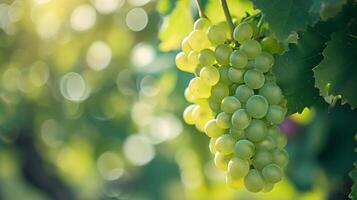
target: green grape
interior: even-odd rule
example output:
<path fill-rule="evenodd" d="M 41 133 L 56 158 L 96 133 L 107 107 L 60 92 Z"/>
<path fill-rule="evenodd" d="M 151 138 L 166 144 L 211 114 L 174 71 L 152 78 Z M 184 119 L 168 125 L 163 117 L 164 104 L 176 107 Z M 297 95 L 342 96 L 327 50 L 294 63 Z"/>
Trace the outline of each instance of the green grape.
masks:
<path fill-rule="evenodd" d="M 255 148 L 254 144 L 251 141 L 243 139 L 237 142 L 234 147 L 234 151 L 236 156 L 242 159 L 247 160 L 254 156 L 255 152 Z"/>
<path fill-rule="evenodd" d="M 276 146 L 276 144 L 273 138 L 269 136 L 268 135 L 265 139 L 255 144 L 255 145 L 257 149 L 257 150 L 261 151 L 262 150 L 268 151 L 273 150 Z"/>
<path fill-rule="evenodd" d="M 241 44 L 245 41 L 251 38 L 252 38 L 253 34 L 253 29 L 249 23 L 241 23 L 235 28 L 233 34 L 233 38 Z"/>
<path fill-rule="evenodd" d="M 209 145 L 209 149 L 212 154 L 215 154 L 217 151 L 215 147 L 215 145 L 217 138 L 210 138 Z"/>
<path fill-rule="evenodd" d="M 235 83 L 242 83 L 243 81 L 243 77 L 244 71 L 242 70 L 231 67 L 230 67 L 228 71 L 228 76 L 229 80 Z"/>
<path fill-rule="evenodd" d="M 246 54 L 243 52 L 239 50 L 234 50 L 230 55 L 229 59 L 232 66 L 236 68 L 241 69 L 245 68 L 248 62 L 248 58 Z"/>
<path fill-rule="evenodd" d="M 265 166 L 262 171 L 262 176 L 263 174 L 264 180 L 265 180 L 272 183 L 276 183 L 280 181 L 281 181 L 282 177 L 282 170 L 278 165 L 274 164 L 270 164 L 266 166 Z"/>
<path fill-rule="evenodd" d="M 179 69 L 186 72 L 193 72 L 194 68 L 194 66 L 190 65 L 188 61 L 188 59 L 185 53 L 183 52 L 181 52 L 177 54 L 175 60 L 176 65 L 178 68 Z"/>
<path fill-rule="evenodd" d="M 275 141 L 276 147 L 281 149 L 284 148 L 287 143 L 287 138 L 285 134 L 283 133 L 282 132 L 279 127 L 273 125 L 268 128 L 268 136 L 272 138 Z"/>
<path fill-rule="evenodd" d="M 196 67 L 198 65 L 199 61 L 198 56 L 198 52 L 194 51 L 191 51 L 188 55 L 187 57 L 188 61 L 188 63 L 192 66 Z"/>
<path fill-rule="evenodd" d="M 252 120 L 248 127 L 245 130 L 246 137 L 251 141 L 255 142 L 259 142 L 263 140 L 266 136 L 267 132 L 267 128 L 265 124 L 262 120 L 254 120 L 256 119 Z"/>
<path fill-rule="evenodd" d="M 197 78 L 199 76 L 201 69 L 202 71 L 203 66 L 199 65 L 198 64 L 194 70 L 194 74 Z"/>
<path fill-rule="evenodd" d="M 231 127 L 231 115 L 227 113 L 223 112 L 221 112 L 221 113 L 217 115 L 216 120 L 217 120 L 217 124 L 220 128 L 227 129 Z"/>
<path fill-rule="evenodd" d="M 245 177 L 244 180 L 245 187 L 251 192 L 257 192 L 261 191 L 264 187 L 265 183 L 263 178 L 259 171 L 255 169 L 251 169 Z"/>
<path fill-rule="evenodd" d="M 284 119 L 284 111 L 282 107 L 278 105 L 270 105 L 267 113 L 266 116 L 267 121 L 268 121 L 272 124 L 281 124 Z"/>
<path fill-rule="evenodd" d="M 216 45 L 224 43 L 227 38 L 226 37 L 226 29 L 221 25 L 213 25 L 208 28 L 207 35 L 210 42 L 214 45 Z"/>
<path fill-rule="evenodd" d="M 222 21 L 220 22 L 216 25 L 222 26 L 225 31 L 226 35 L 226 38 L 230 38 L 231 36 L 230 30 L 229 26 L 226 21 Z"/>
<path fill-rule="evenodd" d="M 247 55 L 248 59 L 255 59 L 257 55 L 261 52 L 261 47 L 259 43 L 255 40 L 246 40 L 241 44 L 240 49 L 242 51 Z"/>
<path fill-rule="evenodd" d="M 216 150 L 222 154 L 222 155 L 226 155 L 230 154 L 234 152 L 235 140 L 232 136 L 228 134 L 225 134 L 217 138 L 215 145 Z"/>
<path fill-rule="evenodd" d="M 230 160 L 232 157 L 232 155 L 224 155 L 218 152 L 216 152 L 215 155 L 214 160 L 215 166 L 219 169 L 223 171 L 227 171 L 228 164 Z"/>
<path fill-rule="evenodd" d="M 217 62 L 222 65 L 229 65 L 230 60 L 229 62 L 230 54 L 231 54 L 233 50 L 232 49 L 229 45 L 225 44 L 221 44 L 217 46 L 215 50 L 215 54 Z"/>
<path fill-rule="evenodd" d="M 189 44 L 188 37 L 186 37 L 182 40 L 181 47 L 182 51 L 186 54 L 188 54 L 191 50 L 192 52 L 192 49 L 190 45 Z"/>
<path fill-rule="evenodd" d="M 212 66 L 207 66 L 202 68 L 199 74 L 200 74 L 200 78 L 209 85 L 212 86 L 217 84 L 220 78 L 220 74 L 217 68 Z"/>
<path fill-rule="evenodd" d="M 246 72 L 244 75 L 244 81 L 247 86 L 253 89 L 257 89 L 261 88 L 264 84 L 265 80 L 264 74 L 258 70 L 252 69 L 247 71 Z"/>
<path fill-rule="evenodd" d="M 217 113 L 220 112 L 220 103 L 218 102 L 211 96 L 208 100 L 209 107 L 211 108 L 213 112 Z"/>
<path fill-rule="evenodd" d="M 263 189 L 263 192 L 269 192 L 273 190 L 274 186 L 274 184 L 269 182 L 265 182 L 265 185 Z"/>
<path fill-rule="evenodd" d="M 252 118 L 260 119 L 264 117 L 267 114 L 268 110 L 268 103 L 266 99 L 263 96 L 259 95 L 252 95 L 248 100 L 246 104 L 246 109 L 250 116 L 254 117 Z"/>
<path fill-rule="evenodd" d="M 198 57 L 199 63 L 203 66 L 210 66 L 214 64 L 215 62 L 215 54 L 212 50 L 208 49 L 203 49 L 203 51 L 202 49 L 198 55 Z"/>
<path fill-rule="evenodd" d="M 268 72 L 270 70 L 274 63 L 274 58 L 271 54 L 264 52 L 260 52 L 256 57 L 254 63 L 255 61 L 255 69 L 264 73 Z"/>
<path fill-rule="evenodd" d="M 264 38 L 263 38 L 261 42 L 261 44 L 262 50 L 270 53 L 273 54 L 277 53 L 279 49 L 278 45 L 278 41 L 272 36 L 268 36 Z"/>
<path fill-rule="evenodd" d="M 280 88 L 280 87 L 275 84 L 271 82 L 266 82 L 263 87 L 259 90 L 259 94 L 265 97 L 269 103 L 269 104 L 273 104 L 273 105 L 277 104 L 281 101 L 282 97 L 282 92 Z"/>
<path fill-rule="evenodd" d="M 244 109 L 240 109 L 233 113 L 232 118 L 232 125 L 236 128 L 240 130 L 247 128 L 251 121 L 251 118 L 249 114 Z"/>
<path fill-rule="evenodd" d="M 281 149 L 285 147 L 287 143 L 287 138 L 285 134 L 282 133 L 278 135 L 279 136 L 275 138 L 276 142 L 276 146 Z"/>
<path fill-rule="evenodd" d="M 230 187 L 235 189 L 239 189 L 242 188 L 243 184 L 243 179 L 238 179 L 234 178 L 228 174 L 226 174 L 226 184 Z"/>
<path fill-rule="evenodd" d="M 235 179 L 240 179 L 247 175 L 249 171 L 250 167 L 250 163 L 246 160 L 241 159 L 236 157 L 235 157 L 229 161 L 227 171 L 229 176 L 230 176 Z"/>
<path fill-rule="evenodd" d="M 220 66 L 222 67 L 218 67 L 220 68 L 218 69 L 220 73 L 220 81 L 225 84 L 228 85 L 229 85 L 233 82 L 229 79 L 229 67 L 225 66 Z"/>
<path fill-rule="evenodd" d="M 194 119 L 192 114 L 194 109 L 196 105 L 192 104 L 194 105 L 191 105 L 187 106 L 183 113 L 183 118 L 186 123 L 190 125 L 196 124 L 195 123 L 195 119 Z"/>
<path fill-rule="evenodd" d="M 193 110 L 192 115 L 196 123 L 196 128 L 200 131 L 204 132 L 204 128 L 207 122 L 213 118 L 213 116 L 212 112 L 207 105 L 201 104 L 203 105 L 196 105 L 196 106 Z"/>
<path fill-rule="evenodd" d="M 272 153 L 271 153 L 267 151 L 258 151 L 255 155 L 253 159 L 253 165 L 255 168 L 256 169 L 261 170 L 267 165 L 273 162 L 273 157 Z"/>
<path fill-rule="evenodd" d="M 248 61 L 248 62 L 245 69 L 247 70 L 254 69 L 255 61 L 253 60 L 252 60 Z"/>
<path fill-rule="evenodd" d="M 230 114 L 234 113 L 237 109 L 241 108 L 241 104 L 239 100 L 236 97 L 232 96 L 228 96 L 224 98 L 221 103 L 221 110 L 227 113 L 231 113 Z"/>
<path fill-rule="evenodd" d="M 252 89 L 245 85 L 241 85 L 236 89 L 235 94 L 235 96 L 239 101 L 243 103 L 247 102 L 247 101 L 250 97 L 254 95 L 254 91 Z"/>
<path fill-rule="evenodd" d="M 209 19 L 205 18 L 200 18 L 196 20 L 193 27 L 194 30 L 198 30 L 207 31 L 207 30 L 210 26 L 211 25 L 211 21 Z"/>
<path fill-rule="evenodd" d="M 229 130 L 229 134 L 235 139 L 238 140 L 243 139 L 245 138 L 245 134 L 243 130 L 240 130 L 233 127 L 232 126 Z"/>
<path fill-rule="evenodd" d="M 211 94 L 210 89 L 211 91 L 211 87 L 207 84 L 199 77 L 192 78 L 188 86 L 193 96 L 197 98 L 208 98 Z"/>
<path fill-rule="evenodd" d="M 211 94 L 212 98 L 216 100 L 217 102 L 221 102 L 223 99 L 225 97 L 229 95 L 229 90 L 228 86 L 220 82 L 219 82 L 214 86 L 213 86 L 211 90 Z"/>
<path fill-rule="evenodd" d="M 276 140 L 277 136 L 278 138 L 281 133 L 282 135 L 280 128 L 278 126 L 272 125 L 273 126 L 269 126 L 268 129 L 268 136 L 269 136 L 275 140 Z"/>
<path fill-rule="evenodd" d="M 288 159 L 288 152 L 287 154 L 286 150 L 282 149 L 276 149 L 272 152 L 273 158 L 273 162 L 279 166 L 283 168 L 287 165 L 288 161 L 289 157 Z"/>
<path fill-rule="evenodd" d="M 189 40 L 189 44 L 193 50 L 198 52 L 199 51 L 206 48 L 210 47 L 211 44 L 210 43 L 207 37 L 207 36 L 204 31 L 199 30 L 195 30 L 191 32 L 188 37 L 189 37 L 188 42 Z"/>
<path fill-rule="evenodd" d="M 209 120 L 206 124 L 205 127 L 205 131 L 206 135 L 212 138 L 213 137 L 218 137 L 224 134 L 225 130 L 221 128 L 217 125 L 217 123 L 215 119 L 211 119 L 213 120 Z"/>
<path fill-rule="evenodd" d="M 188 87 L 187 87 L 184 92 L 184 94 L 185 98 L 188 102 L 193 103 L 195 102 L 195 98 L 194 97 L 190 91 Z"/>

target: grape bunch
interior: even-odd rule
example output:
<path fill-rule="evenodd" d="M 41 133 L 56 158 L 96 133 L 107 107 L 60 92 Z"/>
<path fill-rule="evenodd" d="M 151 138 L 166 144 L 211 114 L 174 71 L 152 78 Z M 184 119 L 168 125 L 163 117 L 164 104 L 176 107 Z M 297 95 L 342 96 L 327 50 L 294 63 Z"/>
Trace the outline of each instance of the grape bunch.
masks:
<path fill-rule="evenodd" d="M 282 50 L 277 40 L 273 36 L 257 37 L 257 27 L 253 23 L 243 22 L 235 27 L 231 38 L 229 28 L 225 22 L 213 24 L 206 18 L 199 18 L 194 24 L 193 30 L 182 42 L 182 51 L 176 55 L 176 66 L 183 71 L 192 73 L 196 76 L 190 81 L 185 91 L 185 98 L 193 104 L 187 106 L 183 114 L 184 121 L 188 124 L 193 125 L 210 137 L 209 149 L 214 156 L 214 162 L 217 168 L 226 172 L 226 183 L 233 188 L 238 188 L 244 185 L 250 192 L 271 191 L 276 183 L 282 179 L 283 169 L 288 163 L 288 155 L 284 149 L 287 139 L 278 126 L 284 119 L 286 112 L 286 102 L 272 72 L 272 67 L 274 63 L 274 58 L 272 54 L 278 53 Z"/>

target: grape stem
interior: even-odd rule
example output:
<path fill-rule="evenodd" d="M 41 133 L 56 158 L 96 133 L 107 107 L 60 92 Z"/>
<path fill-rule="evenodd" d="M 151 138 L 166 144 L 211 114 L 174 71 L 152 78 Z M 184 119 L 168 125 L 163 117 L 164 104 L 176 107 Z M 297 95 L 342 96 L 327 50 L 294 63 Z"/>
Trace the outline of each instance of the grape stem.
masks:
<path fill-rule="evenodd" d="M 230 29 L 231 35 L 230 33 L 231 37 L 232 38 L 233 38 L 234 24 L 233 24 L 229 9 L 228 10 L 228 6 L 226 0 L 221 0 L 221 4 L 226 18 L 227 23 Z"/>
<path fill-rule="evenodd" d="M 251 19 L 261 15 L 261 13 L 259 12 L 254 14 L 253 14 L 243 19 L 242 21 L 247 21 Z"/>
<path fill-rule="evenodd" d="M 202 18 L 207 18 L 207 17 L 204 13 L 203 5 L 202 4 L 201 0 L 196 0 L 197 8 L 198 8 L 199 16 Z"/>

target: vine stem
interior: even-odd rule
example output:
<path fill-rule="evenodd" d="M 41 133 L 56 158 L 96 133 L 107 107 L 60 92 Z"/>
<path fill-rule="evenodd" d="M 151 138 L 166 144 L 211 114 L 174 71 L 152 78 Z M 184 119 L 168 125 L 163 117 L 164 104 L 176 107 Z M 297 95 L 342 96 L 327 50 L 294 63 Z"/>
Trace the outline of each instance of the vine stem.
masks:
<path fill-rule="evenodd" d="M 230 12 L 228 8 L 228 6 L 226 0 L 221 0 L 221 4 L 226 18 L 227 23 L 230 29 L 231 35 L 230 33 L 231 37 L 232 39 L 233 37 L 234 25 L 231 17 Z"/>
<path fill-rule="evenodd" d="M 202 4 L 201 0 L 196 0 L 197 8 L 198 8 L 199 16 L 202 18 L 207 18 L 207 17 L 204 13 L 203 5 Z"/>

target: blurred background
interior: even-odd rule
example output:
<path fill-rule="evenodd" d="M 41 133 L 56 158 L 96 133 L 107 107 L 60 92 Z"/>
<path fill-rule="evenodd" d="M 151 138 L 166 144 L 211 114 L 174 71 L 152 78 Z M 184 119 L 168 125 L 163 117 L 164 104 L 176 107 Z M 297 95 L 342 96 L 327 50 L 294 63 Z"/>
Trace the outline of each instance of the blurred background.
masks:
<path fill-rule="evenodd" d="M 175 50 L 171 50 L 179 44 L 183 34 L 187 34 L 191 30 L 177 26 L 173 28 L 165 26 L 168 20 L 175 24 L 168 14 L 172 13 L 177 18 L 184 13 L 189 15 L 185 22 L 191 26 L 197 16 L 193 2 L 186 0 L 172 1 L 164 0 L 0 0 L 0 200 L 38 200 L 63 199 L 98 200 L 117 199 L 140 200 L 295 200 L 346 199 L 352 184 L 347 174 L 357 158 L 353 151 L 355 146 L 354 135 L 357 129 L 357 113 L 348 106 L 335 105 L 328 110 L 320 108 L 305 109 L 302 114 L 295 114 L 285 120 L 282 126 L 288 136 L 288 150 L 290 157 L 285 179 L 270 193 L 252 194 L 243 189 L 234 191 L 224 184 L 224 175 L 214 167 L 208 147 L 208 138 L 193 127 L 184 124 L 181 115 L 184 107 L 188 105 L 184 98 L 183 92 L 191 76 L 176 69 L 174 64 Z M 240 6 L 235 6 L 236 1 L 228 1 L 237 16 L 242 16 L 253 8 L 249 1 L 240 1 Z M 223 19 L 223 13 L 217 7 L 218 1 L 210 1 L 207 6 L 207 14 L 218 21 Z M 179 10 L 174 9 L 176 3 L 180 5 Z"/>

